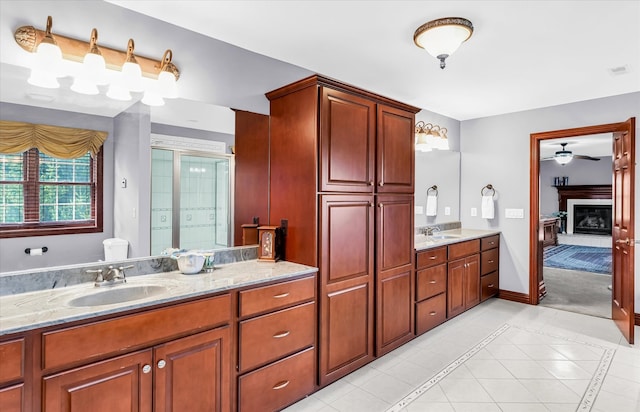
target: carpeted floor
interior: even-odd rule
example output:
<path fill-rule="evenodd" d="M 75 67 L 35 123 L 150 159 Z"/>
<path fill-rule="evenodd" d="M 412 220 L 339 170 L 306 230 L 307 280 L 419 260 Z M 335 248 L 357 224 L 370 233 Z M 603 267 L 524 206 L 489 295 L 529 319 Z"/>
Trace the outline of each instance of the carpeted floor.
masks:
<path fill-rule="evenodd" d="M 611 248 L 570 245 L 559 245 L 545 248 L 543 253 L 544 267 L 548 267 L 573 270 L 596 273 L 608 274 L 612 274 L 612 252 Z"/>
<path fill-rule="evenodd" d="M 579 313 L 606 318 L 611 318 L 611 291 L 607 288 L 611 283 L 611 276 L 578 271 L 545 267 L 543 273 L 547 294 L 540 302 L 539 305 Z"/>

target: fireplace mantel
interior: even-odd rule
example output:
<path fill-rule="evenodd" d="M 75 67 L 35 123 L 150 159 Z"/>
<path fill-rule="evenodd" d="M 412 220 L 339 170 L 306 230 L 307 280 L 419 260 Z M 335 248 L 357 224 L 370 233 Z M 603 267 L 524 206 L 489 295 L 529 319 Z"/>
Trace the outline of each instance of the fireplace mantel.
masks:
<path fill-rule="evenodd" d="M 567 199 L 612 199 L 612 185 L 574 185 L 572 186 L 556 186 L 557 192 L 558 190 L 559 211 L 567 211 Z"/>

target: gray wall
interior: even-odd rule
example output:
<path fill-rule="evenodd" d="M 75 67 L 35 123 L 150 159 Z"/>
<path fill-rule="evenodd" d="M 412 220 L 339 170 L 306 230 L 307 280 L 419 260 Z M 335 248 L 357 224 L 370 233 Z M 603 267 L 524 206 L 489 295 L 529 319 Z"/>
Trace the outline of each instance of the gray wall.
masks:
<path fill-rule="evenodd" d="M 416 122 L 421 121 L 438 125 L 446 128 L 450 147 L 450 151 L 415 152 L 415 205 L 423 207 L 423 213 L 415 215 L 415 227 L 439 223 L 459 221 L 460 179 L 460 121 L 425 110 L 423 110 L 416 115 Z M 438 206 L 437 215 L 433 217 L 425 215 L 426 209 L 427 189 L 434 185 L 438 185 Z M 451 208 L 451 215 L 445 217 L 444 210 L 447 206 Z"/>
<path fill-rule="evenodd" d="M 31 107 L 6 103 L 0 103 L 0 119 L 6 120 L 107 131 L 109 135 L 103 146 L 104 156 L 104 183 L 103 202 L 104 214 L 103 218 L 104 232 L 100 233 L 30 237 L 0 239 L 0 272 L 30 269 L 39 267 L 64 265 L 72 263 L 76 263 L 96 261 L 104 258 L 102 240 L 113 236 L 113 216 L 111 206 L 113 202 L 113 172 L 114 130 L 113 119 L 106 117 L 87 115 L 77 113 Z M 41 256 L 30 256 L 24 253 L 25 248 L 38 248 L 47 246 L 49 251 Z"/>
<path fill-rule="evenodd" d="M 619 122 L 635 116 L 640 119 L 640 92 L 623 95 L 466 121 L 461 122 L 461 220 L 464 228 L 495 229 L 502 231 L 502 240 L 500 252 L 500 287 L 506 290 L 529 294 L 529 220 L 540 218 L 530 215 L 529 206 L 530 198 L 529 187 L 530 165 L 530 134 L 532 133 Z M 470 216 L 470 208 L 475 207 L 480 209 L 481 200 L 480 189 L 488 183 L 493 184 L 496 190 L 496 218 L 490 221 Z M 525 213 L 525 219 L 504 219 L 504 208 L 523 208 Z M 636 307 L 640 309 L 640 279 L 638 275 L 640 267 L 640 253 L 636 253 Z M 640 201 L 640 179 L 636 179 L 636 211 Z M 640 219 L 636 219 L 636 234 L 640 234 Z M 640 153 L 638 142 L 636 138 L 636 153 Z M 636 136 L 640 135 L 636 129 Z"/>
<path fill-rule="evenodd" d="M 554 177 L 560 177 L 565 176 L 569 178 L 569 185 L 597 185 L 612 184 L 612 156 L 606 156 L 597 161 L 575 159 L 565 166 L 560 165 L 555 161 L 547 161 L 541 162 L 540 169 L 540 215 L 550 215 L 558 210 L 558 198 L 557 189 L 553 187 Z"/>

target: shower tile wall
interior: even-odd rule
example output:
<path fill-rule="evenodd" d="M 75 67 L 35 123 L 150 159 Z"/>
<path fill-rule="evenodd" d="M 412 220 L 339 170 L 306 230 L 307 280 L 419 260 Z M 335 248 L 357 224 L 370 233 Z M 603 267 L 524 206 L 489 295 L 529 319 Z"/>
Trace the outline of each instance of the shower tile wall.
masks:
<path fill-rule="evenodd" d="M 181 173 L 180 214 L 180 247 L 185 249 L 206 248 L 214 248 L 216 244 L 216 195 L 216 160 L 192 156 L 181 156 Z"/>
<path fill-rule="evenodd" d="M 166 248 L 171 247 L 172 241 L 172 197 L 173 151 L 154 149 L 152 152 L 152 181 L 151 246 L 151 255 L 158 255 Z"/>

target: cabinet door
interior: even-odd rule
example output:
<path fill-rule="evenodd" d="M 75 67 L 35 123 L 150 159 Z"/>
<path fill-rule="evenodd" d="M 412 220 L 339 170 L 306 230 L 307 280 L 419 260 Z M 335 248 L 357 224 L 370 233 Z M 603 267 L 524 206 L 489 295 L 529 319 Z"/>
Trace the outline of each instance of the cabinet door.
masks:
<path fill-rule="evenodd" d="M 0 411 L 15 412 L 20 412 L 28 409 L 24 408 L 24 384 L 18 384 L 6 388 L 0 389 Z"/>
<path fill-rule="evenodd" d="M 448 262 L 447 289 L 447 318 L 451 318 L 465 311 L 465 301 L 464 297 L 465 289 L 465 258 Z"/>
<path fill-rule="evenodd" d="M 319 345 L 319 382 L 323 386 L 355 370 L 373 359 L 374 326 L 373 321 L 373 249 L 374 239 L 373 196 L 365 195 L 322 195 L 321 200 L 320 298 Z"/>
<path fill-rule="evenodd" d="M 466 257 L 465 262 L 466 266 L 465 275 L 465 309 L 468 309 L 480 303 L 480 258 L 478 254 Z"/>
<path fill-rule="evenodd" d="M 414 193 L 414 123 L 415 118 L 413 113 L 408 112 L 378 104 L 377 131 L 377 175 L 377 193 Z"/>
<path fill-rule="evenodd" d="M 145 350 L 120 357 L 63 372 L 44 378 L 43 395 L 43 405 L 44 411 L 54 412 L 111 412 L 115 411 L 148 412 L 152 411 L 152 390 L 153 380 L 151 370 L 152 354 L 151 350 Z"/>
<path fill-rule="evenodd" d="M 212 330 L 170 342 L 156 347 L 154 352 L 155 388 L 155 412 L 204 411 L 230 411 L 231 393 L 230 394 L 231 353 L 229 326 Z"/>
<path fill-rule="evenodd" d="M 323 87 L 320 117 L 320 191 L 372 192 L 374 181 L 375 125 L 376 108 L 375 103 L 364 98 Z"/>
<path fill-rule="evenodd" d="M 413 233 L 413 195 L 380 195 L 377 199 L 376 239 L 377 247 L 377 286 L 376 301 L 377 313 L 376 324 L 377 328 L 376 351 L 377 355 L 381 355 L 413 338 L 414 334 L 414 304 L 413 294 L 415 281 L 413 275 L 414 266 Z"/>

